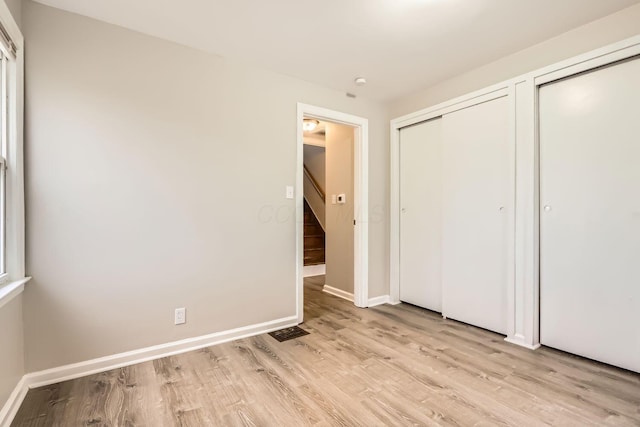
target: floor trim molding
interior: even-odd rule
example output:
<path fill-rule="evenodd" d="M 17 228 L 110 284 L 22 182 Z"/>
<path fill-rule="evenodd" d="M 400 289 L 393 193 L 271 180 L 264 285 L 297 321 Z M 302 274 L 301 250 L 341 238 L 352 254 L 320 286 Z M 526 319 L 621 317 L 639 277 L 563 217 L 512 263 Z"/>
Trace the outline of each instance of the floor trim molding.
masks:
<path fill-rule="evenodd" d="M 388 295 L 377 296 L 379 297 L 370 298 L 368 301 L 368 307 L 373 307 L 390 303 L 390 296 Z"/>
<path fill-rule="evenodd" d="M 304 278 L 318 276 L 327 274 L 326 273 L 326 264 L 321 264 L 317 265 L 312 265 L 304 266 L 303 269 L 303 276 Z"/>
<path fill-rule="evenodd" d="M 118 368 L 182 353 L 234 340 L 253 336 L 274 331 L 280 329 L 297 325 L 298 321 L 297 316 L 291 316 L 285 318 L 201 336 L 158 345 L 90 360 L 26 374 L 23 378 L 29 389 L 52 384 Z"/>
<path fill-rule="evenodd" d="M 29 389 L 25 377 L 23 376 L 18 383 L 0 411 L 0 427 L 9 427 L 16 415 Z"/>
<path fill-rule="evenodd" d="M 355 301 L 354 300 L 354 294 L 345 291 L 337 288 L 332 287 L 326 284 L 323 287 L 323 292 L 333 295 L 351 302 Z M 373 307 L 386 304 L 391 304 L 390 295 L 383 295 L 381 296 L 375 297 L 368 299 L 368 303 L 367 307 Z"/>
<path fill-rule="evenodd" d="M 539 344 L 533 344 L 533 345 L 526 342 L 524 337 L 520 335 L 516 335 L 513 337 L 508 337 L 503 340 L 506 341 L 506 342 L 526 348 L 530 350 L 536 350 L 542 346 L 538 343 Z"/>
<path fill-rule="evenodd" d="M 337 288 L 332 287 L 326 284 L 323 287 L 323 292 L 330 294 L 349 301 L 354 303 L 354 294 L 345 291 Z"/>

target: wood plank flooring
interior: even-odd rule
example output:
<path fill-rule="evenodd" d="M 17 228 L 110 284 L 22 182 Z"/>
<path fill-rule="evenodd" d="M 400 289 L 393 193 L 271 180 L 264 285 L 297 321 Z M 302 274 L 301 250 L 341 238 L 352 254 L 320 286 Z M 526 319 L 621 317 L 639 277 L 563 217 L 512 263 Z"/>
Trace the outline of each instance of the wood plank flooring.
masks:
<path fill-rule="evenodd" d="M 441 316 L 409 305 L 385 306 L 364 310 L 321 291 L 324 276 L 305 279 L 305 322 L 302 326 L 310 335 L 281 343 L 266 334 L 115 370 L 29 391 L 12 426 L 386 426 L 390 425 L 515 426 L 640 426 L 640 375 L 546 348 L 533 352 L 505 343 L 502 336 L 450 320 L 443 320 Z"/>

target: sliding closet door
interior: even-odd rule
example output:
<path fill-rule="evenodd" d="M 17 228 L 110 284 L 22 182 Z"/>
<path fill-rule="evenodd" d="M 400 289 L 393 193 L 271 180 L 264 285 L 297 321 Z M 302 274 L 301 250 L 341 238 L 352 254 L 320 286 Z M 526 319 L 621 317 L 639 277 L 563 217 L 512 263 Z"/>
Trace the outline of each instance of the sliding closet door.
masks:
<path fill-rule="evenodd" d="M 546 345 L 640 372 L 640 60 L 636 59 L 544 86 L 539 91 L 541 187 L 541 342 Z"/>
<path fill-rule="evenodd" d="M 439 118 L 401 129 L 400 136 L 400 297 L 402 301 L 440 312 L 441 306 L 441 212 L 442 182 L 441 176 L 442 152 L 441 125 L 443 121 Z"/>
<path fill-rule="evenodd" d="M 508 216 L 513 214 L 508 206 L 509 196 L 509 173 L 508 102 L 506 96 L 443 116 L 443 125 L 443 315 L 464 322 L 501 333 L 506 333 L 507 257 L 508 244 L 507 237 Z"/>

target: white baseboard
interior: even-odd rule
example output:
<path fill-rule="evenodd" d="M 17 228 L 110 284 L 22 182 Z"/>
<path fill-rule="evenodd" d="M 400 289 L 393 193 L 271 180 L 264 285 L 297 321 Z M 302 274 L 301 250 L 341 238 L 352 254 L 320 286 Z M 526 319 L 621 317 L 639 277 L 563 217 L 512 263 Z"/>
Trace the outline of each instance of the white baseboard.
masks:
<path fill-rule="evenodd" d="M 122 367 L 157 359 L 190 351 L 238 339 L 257 335 L 292 326 L 299 324 L 297 316 L 288 317 L 267 322 L 182 340 L 131 351 L 72 364 L 27 374 L 23 378 L 29 388 L 35 388 L 81 377 Z"/>
<path fill-rule="evenodd" d="M 350 293 L 340 289 L 335 288 L 325 284 L 323 287 L 323 291 L 327 293 L 341 298 L 352 302 L 354 301 L 354 297 L 353 293 Z M 384 296 L 375 297 L 368 300 L 368 307 L 374 307 L 379 305 L 388 304 L 390 303 L 390 299 L 389 295 L 382 295 Z"/>
<path fill-rule="evenodd" d="M 510 343 L 516 345 L 532 350 L 536 350 L 541 347 L 540 343 L 532 345 L 526 342 L 524 337 L 516 334 L 516 335 L 512 337 L 508 337 L 504 339 L 505 341 Z"/>
<path fill-rule="evenodd" d="M 373 307 L 390 303 L 390 296 L 388 295 L 385 295 L 377 297 L 371 298 L 368 301 L 368 307 Z"/>
<path fill-rule="evenodd" d="M 303 269 L 303 277 L 310 277 L 324 275 L 326 274 L 326 264 L 320 264 L 318 265 L 314 265 L 304 266 Z"/>
<path fill-rule="evenodd" d="M 352 302 L 354 301 L 354 297 L 353 293 L 350 293 L 340 289 L 335 288 L 325 284 L 323 287 L 323 291 L 327 293 L 341 298 L 349 301 Z"/>
<path fill-rule="evenodd" d="M 16 386 L 5 404 L 0 411 L 0 427 L 9 427 L 20 407 L 29 389 L 24 376 L 23 376 Z"/>

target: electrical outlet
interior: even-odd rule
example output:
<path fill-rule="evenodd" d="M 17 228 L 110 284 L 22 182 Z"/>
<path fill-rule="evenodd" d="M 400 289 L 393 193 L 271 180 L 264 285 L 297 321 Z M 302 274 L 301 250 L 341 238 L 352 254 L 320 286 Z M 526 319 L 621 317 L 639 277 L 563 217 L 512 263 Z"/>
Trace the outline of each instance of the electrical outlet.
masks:
<path fill-rule="evenodd" d="M 179 308 L 175 309 L 175 325 L 178 325 L 186 323 L 186 308 Z"/>

